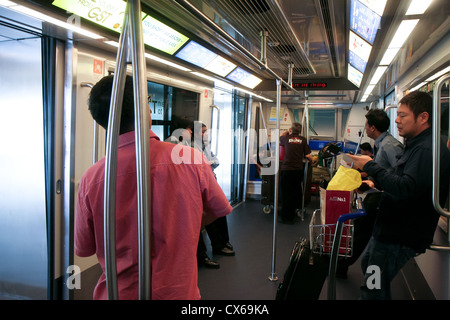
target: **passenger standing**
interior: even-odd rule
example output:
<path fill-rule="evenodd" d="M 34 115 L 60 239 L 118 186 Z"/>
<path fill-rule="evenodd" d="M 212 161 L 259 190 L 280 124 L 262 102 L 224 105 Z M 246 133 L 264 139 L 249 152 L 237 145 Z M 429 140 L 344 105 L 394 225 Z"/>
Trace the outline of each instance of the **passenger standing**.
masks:
<path fill-rule="evenodd" d="M 366 115 L 365 131 L 368 137 L 374 140 L 374 155 L 373 160 L 381 167 L 391 172 L 393 171 L 397 161 L 403 152 L 404 146 L 388 132 L 390 124 L 390 120 L 386 112 L 380 109 L 370 109 Z M 356 219 L 354 223 L 354 235 L 353 252 L 352 257 L 339 262 L 337 271 L 339 276 L 345 278 L 348 267 L 358 259 L 366 247 L 371 237 L 376 216 L 378 206 L 381 196 L 381 192 L 373 192 L 366 194 L 363 202 L 364 208 L 366 212 L 366 216 Z M 362 177 L 372 179 L 366 172 L 361 172 Z M 378 188 L 381 189 L 379 185 L 374 185 Z"/>
<path fill-rule="evenodd" d="M 396 122 L 399 133 L 406 141 L 404 152 L 398 160 L 392 172 L 384 168 L 369 157 L 348 155 L 353 161 L 355 168 L 359 168 L 368 173 L 383 190 L 380 201 L 372 238 L 362 259 L 362 270 L 365 275 L 365 282 L 361 290 L 361 299 L 391 299 L 390 283 L 407 261 L 417 255 L 425 252 L 432 242 L 440 214 L 435 209 L 432 202 L 433 177 L 432 172 L 432 134 L 431 130 L 432 116 L 432 99 L 428 93 L 414 91 L 400 99 Z M 442 141 L 440 146 L 441 154 L 441 189 L 441 206 L 445 201 L 448 194 L 450 172 L 450 153 Z M 375 270 L 376 276 L 380 278 L 380 288 L 366 285 Z M 374 183 L 366 182 L 372 186 Z"/>
<path fill-rule="evenodd" d="M 161 299 L 200 299 L 196 253 L 201 224 L 207 224 L 219 217 L 229 214 L 232 210 L 225 195 L 217 183 L 210 166 L 201 153 L 189 147 L 179 146 L 179 152 L 190 155 L 191 163 L 181 162 L 173 158 L 181 155 L 173 152 L 176 145 L 163 142 L 150 130 L 151 194 L 152 230 L 152 298 L 156 300 Z M 138 229 L 135 146 L 133 84 L 132 78 L 127 76 L 124 92 L 117 159 L 116 226 L 116 248 L 118 291 L 120 299 L 138 299 Z M 105 160 L 101 159 L 85 172 L 79 184 L 75 222 L 75 253 L 80 256 L 88 256 L 96 254 L 103 271 L 94 290 L 94 299 L 106 299 L 105 266 L 103 211 Z M 107 129 L 113 77 L 107 76 L 100 80 L 92 89 L 89 99 L 89 108 L 94 119 L 103 127 Z"/>
<path fill-rule="evenodd" d="M 205 226 L 208 236 L 210 239 L 213 253 L 226 256 L 234 256 L 235 252 L 233 247 L 230 242 L 227 220 L 226 215 L 217 219 L 211 223 Z M 207 135 L 207 128 L 205 124 L 201 123 L 202 126 L 201 131 L 201 143 L 196 142 L 194 146 L 198 148 L 201 144 L 201 150 L 203 154 L 210 164 L 213 171 L 219 166 L 219 161 L 210 148 L 209 139 Z"/>
<path fill-rule="evenodd" d="M 307 159 L 312 162 L 313 160 L 310 148 L 305 137 L 300 135 L 302 126 L 299 122 L 292 123 L 291 132 L 286 132 L 280 136 L 280 146 L 283 146 L 285 150 L 284 158 L 280 165 L 280 185 L 281 201 L 280 222 L 285 223 L 293 223 L 296 215 L 296 209 L 302 209 L 302 184 L 304 176 L 304 160 Z"/>

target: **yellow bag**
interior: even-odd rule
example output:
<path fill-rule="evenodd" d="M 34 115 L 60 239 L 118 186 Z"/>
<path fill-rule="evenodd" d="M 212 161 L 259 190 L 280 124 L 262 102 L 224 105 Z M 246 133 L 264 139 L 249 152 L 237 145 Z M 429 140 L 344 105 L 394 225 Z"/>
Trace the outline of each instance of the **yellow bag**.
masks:
<path fill-rule="evenodd" d="M 341 165 L 334 176 L 328 184 L 327 190 L 329 190 L 352 191 L 356 189 L 361 186 L 362 182 L 361 175 L 357 170 L 345 167 Z"/>

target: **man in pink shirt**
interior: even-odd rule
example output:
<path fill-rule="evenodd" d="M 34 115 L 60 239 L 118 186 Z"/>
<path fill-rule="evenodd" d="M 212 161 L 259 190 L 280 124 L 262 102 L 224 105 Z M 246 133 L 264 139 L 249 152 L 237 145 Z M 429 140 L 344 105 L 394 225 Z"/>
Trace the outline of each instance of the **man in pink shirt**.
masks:
<path fill-rule="evenodd" d="M 162 141 L 150 130 L 150 145 L 152 216 L 152 299 L 200 299 L 196 253 L 201 224 L 207 224 L 230 213 L 232 209 L 216 180 L 209 164 L 201 153 L 189 147 L 178 146 Z M 122 111 L 118 153 L 116 207 L 116 252 L 119 299 L 138 299 L 138 237 L 134 113 L 132 78 L 128 76 L 126 81 Z M 75 222 L 75 253 L 80 256 L 88 256 L 96 254 L 103 271 L 94 291 L 94 299 L 107 299 L 103 236 L 104 160 L 103 158 L 86 171 L 79 184 Z M 94 119 L 107 130 L 112 83 L 112 76 L 106 76 L 93 87 L 89 100 L 89 108 Z"/>

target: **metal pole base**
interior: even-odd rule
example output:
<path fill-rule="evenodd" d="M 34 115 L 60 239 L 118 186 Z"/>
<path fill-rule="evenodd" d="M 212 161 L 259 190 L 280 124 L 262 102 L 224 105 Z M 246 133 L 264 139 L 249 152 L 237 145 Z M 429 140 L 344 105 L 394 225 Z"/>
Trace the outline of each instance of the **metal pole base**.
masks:
<path fill-rule="evenodd" d="M 276 273 L 271 273 L 271 274 L 268 278 L 269 280 L 273 282 L 278 280 L 278 277 Z"/>

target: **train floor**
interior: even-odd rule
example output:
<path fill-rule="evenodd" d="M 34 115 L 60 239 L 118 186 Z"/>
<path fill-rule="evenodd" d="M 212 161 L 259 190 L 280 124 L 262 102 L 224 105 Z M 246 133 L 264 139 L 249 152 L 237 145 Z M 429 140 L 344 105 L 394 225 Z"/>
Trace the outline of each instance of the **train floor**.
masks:
<path fill-rule="evenodd" d="M 268 277 L 272 275 L 273 235 L 273 223 L 274 217 L 273 210 L 268 214 L 263 213 L 263 206 L 259 200 L 248 200 L 234 208 L 233 212 L 227 217 L 230 239 L 236 253 L 235 256 L 224 256 L 212 254 L 209 240 L 206 233 L 203 233 L 208 250 L 208 255 L 220 264 L 220 269 L 209 269 L 203 266 L 199 266 L 199 288 L 203 300 L 275 300 L 277 289 L 282 279 L 289 262 L 289 258 L 295 241 L 302 237 L 309 237 L 309 224 L 313 211 L 319 207 L 319 198 L 313 195 L 311 201 L 307 206 L 303 221 L 298 216 L 294 224 L 277 223 L 276 234 L 276 255 L 274 272 L 278 277 L 278 281 L 271 281 Z M 348 270 L 347 279 L 336 278 L 336 299 L 341 300 L 355 300 L 359 298 L 359 289 L 364 280 L 359 259 Z M 409 300 L 410 296 L 400 273 L 392 283 L 392 294 L 393 300 Z M 319 300 L 327 300 L 327 281 L 326 279 Z"/>

